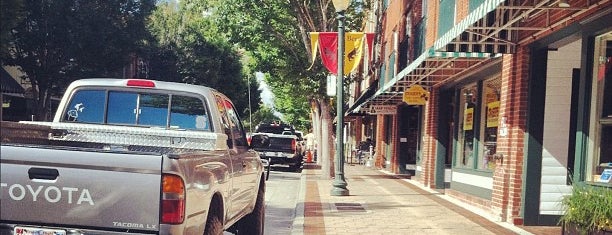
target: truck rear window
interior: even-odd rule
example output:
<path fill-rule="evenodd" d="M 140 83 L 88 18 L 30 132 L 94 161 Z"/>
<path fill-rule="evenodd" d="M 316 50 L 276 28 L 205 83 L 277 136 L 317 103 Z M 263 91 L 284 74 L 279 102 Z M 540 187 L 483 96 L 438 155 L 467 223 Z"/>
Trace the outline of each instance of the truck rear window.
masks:
<path fill-rule="evenodd" d="M 93 90 L 77 90 L 73 96 L 64 114 L 63 121 L 70 122 L 147 126 L 150 127 L 161 127 L 165 128 L 199 130 L 210 131 L 210 123 L 209 116 L 201 99 L 196 97 L 180 95 L 123 91 Z"/>

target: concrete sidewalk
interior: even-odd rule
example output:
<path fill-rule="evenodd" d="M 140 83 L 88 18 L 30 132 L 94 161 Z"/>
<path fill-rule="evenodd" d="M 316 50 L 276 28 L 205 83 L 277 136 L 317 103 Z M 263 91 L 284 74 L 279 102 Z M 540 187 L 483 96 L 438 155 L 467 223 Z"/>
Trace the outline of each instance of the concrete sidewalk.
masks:
<path fill-rule="evenodd" d="M 478 215 L 479 212 L 453 203 L 451 199 L 437 192 L 419 186 L 411 180 L 392 175 L 360 165 L 345 165 L 345 174 L 350 196 L 330 196 L 333 180 L 327 179 L 321 179 L 321 170 L 305 168 L 302 173 L 301 186 L 296 209 L 296 215 L 293 225 L 292 234 L 318 234 L 323 235 L 368 234 L 464 234 L 468 235 L 481 234 L 560 234 L 560 229 L 556 228 L 542 229 L 542 233 L 533 233 L 508 223 L 495 222 Z"/>

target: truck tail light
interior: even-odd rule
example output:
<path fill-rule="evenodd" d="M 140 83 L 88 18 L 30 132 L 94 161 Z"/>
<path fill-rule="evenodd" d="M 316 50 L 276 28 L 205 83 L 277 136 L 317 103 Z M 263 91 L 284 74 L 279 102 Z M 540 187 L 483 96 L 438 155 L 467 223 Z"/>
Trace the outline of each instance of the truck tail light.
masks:
<path fill-rule="evenodd" d="M 127 86 L 140 87 L 150 88 L 154 88 L 155 87 L 155 83 L 154 82 L 150 80 L 136 79 L 131 79 L 127 81 Z"/>
<path fill-rule="evenodd" d="M 295 152 L 297 148 L 296 145 L 296 141 L 297 140 L 293 139 L 292 138 L 291 149 Z"/>
<path fill-rule="evenodd" d="M 161 211 L 161 223 L 172 224 L 180 224 L 184 221 L 185 207 L 185 187 L 182 178 L 176 175 L 164 174 L 162 177 L 162 188 Z"/>

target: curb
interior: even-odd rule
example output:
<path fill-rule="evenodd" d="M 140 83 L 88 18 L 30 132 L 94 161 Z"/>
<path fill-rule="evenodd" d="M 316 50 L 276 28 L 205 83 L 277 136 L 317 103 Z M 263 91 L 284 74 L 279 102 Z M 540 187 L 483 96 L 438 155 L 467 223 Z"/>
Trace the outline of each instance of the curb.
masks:
<path fill-rule="evenodd" d="M 305 209 L 304 205 L 306 200 L 305 196 L 306 186 L 306 176 L 303 172 L 307 170 L 303 168 L 300 180 L 300 187 L 296 201 L 295 214 L 292 226 L 291 233 L 293 235 L 304 235 L 304 214 Z"/>

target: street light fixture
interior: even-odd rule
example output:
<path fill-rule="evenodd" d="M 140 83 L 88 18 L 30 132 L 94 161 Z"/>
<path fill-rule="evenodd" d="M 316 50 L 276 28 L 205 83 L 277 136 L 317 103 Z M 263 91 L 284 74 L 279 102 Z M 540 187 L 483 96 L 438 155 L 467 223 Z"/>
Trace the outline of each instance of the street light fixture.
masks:
<path fill-rule="evenodd" d="M 344 73 L 343 75 L 344 67 L 344 21 L 345 17 L 344 14 L 349 5 L 350 0 L 332 0 L 334 6 L 338 15 L 338 58 L 337 62 L 338 66 L 337 71 L 336 87 L 337 111 L 336 136 L 335 172 L 335 178 L 333 183 L 333 187 L 331 191 L 331 196 L 349 196 L 349 191 L 347 188 L 347 183 L 344 177 L 344 167 L 343 124 L 343 83 Z"/>

